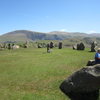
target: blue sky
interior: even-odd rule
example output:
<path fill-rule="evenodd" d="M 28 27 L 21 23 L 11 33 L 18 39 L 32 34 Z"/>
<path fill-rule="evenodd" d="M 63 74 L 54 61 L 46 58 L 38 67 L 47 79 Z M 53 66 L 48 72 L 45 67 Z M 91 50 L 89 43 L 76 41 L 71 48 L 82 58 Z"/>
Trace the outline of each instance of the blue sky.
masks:
<path fill-rule="evenodd" d="M 29 30 L 43 32 L 57 31 L 76 32 L 84 32 L 89 33 L 96 32 L 100 33 L 100 0 L 0 0 L 0 34 L 4 34 L 4 33 L 16 30 L 22 30 L 20 29 Z"/>

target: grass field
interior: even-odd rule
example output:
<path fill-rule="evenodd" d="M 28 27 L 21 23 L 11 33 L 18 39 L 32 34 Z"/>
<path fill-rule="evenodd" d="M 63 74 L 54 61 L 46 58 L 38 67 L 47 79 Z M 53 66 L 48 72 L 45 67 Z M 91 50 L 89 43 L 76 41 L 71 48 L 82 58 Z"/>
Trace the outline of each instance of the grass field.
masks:
<path fill-rule="evenodd" d="M 54 51 L 51 53 L 46 53 L 46 49 L 38 49 L 31 48 L 27 49 L 9 50 L 0 51 L 0 100 L 70 100 L 60 91 L 59 86 L 63 80 L 77 70 L 85 66 L 88 60 L 93 59 L 94 55 L 94 53 L 88 52 L 90 50 L 86 49 L 85 51 L 79 51 L 73 50 L 70 48 L 65 48 L 61 50 L 57 49 L 57 48 L 52 50 Z"/>

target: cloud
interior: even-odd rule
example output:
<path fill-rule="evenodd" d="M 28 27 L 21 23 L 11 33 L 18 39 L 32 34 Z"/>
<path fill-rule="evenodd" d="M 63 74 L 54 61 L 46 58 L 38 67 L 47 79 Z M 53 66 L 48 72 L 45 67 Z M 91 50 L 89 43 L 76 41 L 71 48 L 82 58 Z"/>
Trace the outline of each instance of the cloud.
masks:
<path fill-rule="evenodd" d="M 91 30 L 88 32 L 89 34 L 94 33 L 98 33 L 94 30 Z"/>
<path fill-rule="evenodd" d="M 61 29 L 60 31 L 64 32 L 68 30 L 65 29 Z"/>

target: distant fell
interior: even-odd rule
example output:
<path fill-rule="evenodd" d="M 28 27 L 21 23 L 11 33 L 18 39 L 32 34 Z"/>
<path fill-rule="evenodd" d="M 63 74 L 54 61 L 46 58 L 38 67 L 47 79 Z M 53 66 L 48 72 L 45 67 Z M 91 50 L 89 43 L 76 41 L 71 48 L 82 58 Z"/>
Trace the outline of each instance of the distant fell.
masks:
<path fill-rule="evenodd" d="M 28 41 L 43 40 L 63 40 L 73 38 L 80 37 L 78 38 L 82 37 L 80 38 L 85 37 L 93 37 L 91 38 L 96 37 L 100 37 L 100 34 L 89 34 L 77 32 L 69 32 L 55 31 L 46 33 L 40 32 L 31 31 L 27 30 L 14 30 L 16 31 L 9 32 L 0 36 L 0 41 L 3 41 L 1 42 L 6 41 L 24 41 L 28 40 Z"/>

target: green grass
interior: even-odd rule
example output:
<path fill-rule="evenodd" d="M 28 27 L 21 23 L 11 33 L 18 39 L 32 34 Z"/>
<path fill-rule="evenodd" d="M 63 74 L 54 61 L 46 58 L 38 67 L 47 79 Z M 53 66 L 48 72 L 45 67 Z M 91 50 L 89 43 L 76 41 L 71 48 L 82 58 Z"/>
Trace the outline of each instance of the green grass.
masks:
<path fill-rule="evenodd" d="M 63 80 L 77 70 L 85 66 L 88 60 L 93 59 L 94 55 L 94 53 L 88 52 L 90 50 L 86 49 L 85 51 L 79 51 L 73 50 L 69 48 L 65 48 L 61 50 L 57 49 L 57 48 L 52 50 L 54 51 L 51 53 L 46 53 L 46 49 L 41 48 L 43 49 L 29 48 L 31 49 L 24 49 L 12 50 L 8 50 L 0 51 L 0 100 L 70 100 L 60 91 L 59 86 Z"/>

